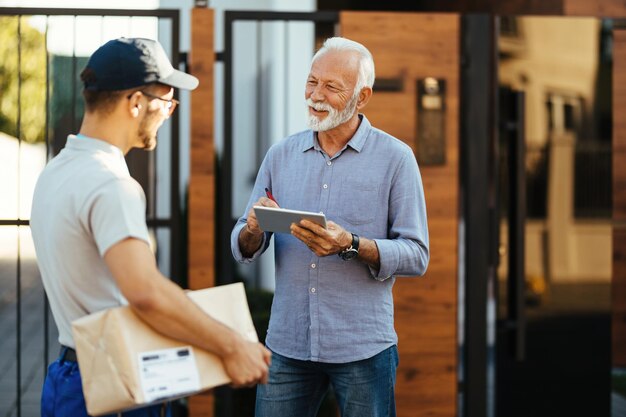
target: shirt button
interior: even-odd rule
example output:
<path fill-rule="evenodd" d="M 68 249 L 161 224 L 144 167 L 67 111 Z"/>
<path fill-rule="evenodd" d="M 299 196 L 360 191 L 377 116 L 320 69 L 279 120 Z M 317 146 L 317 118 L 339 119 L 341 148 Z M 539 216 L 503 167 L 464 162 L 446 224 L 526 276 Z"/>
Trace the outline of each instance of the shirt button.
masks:
<path fill-rule="evenodd" d="M 327 165 L 330 166 L 332 165 L 332 161 L 327 161 Z"/>
<path fill-rule="evenodd" d="M 327 189 L 328 187 L 327 183 L 326 185 L 325 183 L 323 186 L 324 189 Z"/>
<path fill-rule="evenodd" d="M 316 289 L 315 288 L 311 288 L 311 293 L 315 293 L 316 291 Z"/>
<path fill-rule="evenodd" d="M 316 264 L 314 263 L 312 263 L 311 266 L 311 268 L 315 269 L 316 268 Z"/>

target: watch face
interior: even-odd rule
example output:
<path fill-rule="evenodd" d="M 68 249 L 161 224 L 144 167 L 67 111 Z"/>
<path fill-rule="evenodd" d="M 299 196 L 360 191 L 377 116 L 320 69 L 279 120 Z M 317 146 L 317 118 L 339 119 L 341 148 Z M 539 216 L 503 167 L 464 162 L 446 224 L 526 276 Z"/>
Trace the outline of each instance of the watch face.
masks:
<path fill-rule="evenodd" d="M 340 256 L 343 260 L 350 260 L 356 258 L 358 255 L 358 251 L 352 248 L 347 250 L 346 251 L 341 253 Z"/>

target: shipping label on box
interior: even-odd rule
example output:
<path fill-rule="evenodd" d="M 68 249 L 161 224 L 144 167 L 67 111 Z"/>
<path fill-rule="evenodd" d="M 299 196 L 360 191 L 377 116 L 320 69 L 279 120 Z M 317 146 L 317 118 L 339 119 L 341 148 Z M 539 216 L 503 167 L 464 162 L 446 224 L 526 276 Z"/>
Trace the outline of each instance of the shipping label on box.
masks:
<path fill-rule="evenodd" d="M 147 402 L 152 402 L 177 396 L 195 392 L 200 390 L 199 375 L 192 346 L 144 352 L 138 354 L 139 369 L 142 391 Z"/>

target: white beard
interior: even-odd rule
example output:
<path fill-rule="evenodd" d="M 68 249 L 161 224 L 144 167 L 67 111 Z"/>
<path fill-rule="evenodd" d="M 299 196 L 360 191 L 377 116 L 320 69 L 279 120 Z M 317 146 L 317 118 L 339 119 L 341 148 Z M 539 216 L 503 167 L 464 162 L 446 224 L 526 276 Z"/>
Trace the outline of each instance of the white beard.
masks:
<path fill-rule="evenodd" d="M 311 98 L 306 99 L 306 108 L 307 124 L 310 129 L 317 132 L 324 132 L 335 128 L 348 121 L 353 116 L 356 111 L 356 106 L 358 98 L 358 93 L 356 90 L 355 93 L 346 106 L 343 111 L 340 112 L 329 104 L 322 102 L 315 103 Z M 328 115 L 324 119 L 320 119 L 316 116 L 309 113 L 309 107 L 311 107 L 318 111 L 327 111 Z"/>

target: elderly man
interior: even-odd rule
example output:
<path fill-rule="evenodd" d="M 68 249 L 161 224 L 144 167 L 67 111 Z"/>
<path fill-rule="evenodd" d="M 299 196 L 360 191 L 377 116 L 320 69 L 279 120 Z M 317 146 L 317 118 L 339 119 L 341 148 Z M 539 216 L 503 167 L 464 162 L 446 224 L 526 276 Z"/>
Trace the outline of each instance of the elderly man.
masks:
<path fill-rule="evenodd" d="M 164 334 L 215 353 L 221 358 L 228 374 L 235 385 L 247 385 L 266 381 L 271 353 L 259 343 L 252 343 L 207 315 L 185 295 L 182 290 L 159 272 L 149 244 L 150 239 L 145 221 L 145 194 L 139 185 L 130 175 L 123 156 L 133 148 L 153 149 L 157 142 L 157 130 L 175 109 L 174 87 L 192 90 L 199 84 L 196 78 L 173 68 L 160 44 L 154 40 L 121 38 L 107 43 L 95 51 L 81 75 L 86 111 L 79 134 L 69 136 L 66 146 L 46 167 L 38 180 L 34 194 L 31 223 L 33 238 L 44 285 L 58 330 L 62 348 L 59 358 L 50 365 L 43 388 L 41 415 L 45 417 L 81 417 L 87 415 L 71 329 L 71 321 L 100 310 L 126 304 L 152 327 Z M 127 412 L 124 416 L 157 416 L 170 415 L 165 404 Z"/>
<path fill-rule="evenodd" d="M 423 275 L 429 260 L 427 221 L 421 177 L 412 150 L 399 140 L 373 127 L 365 116 L 359 113 L 370 100 L 375 76 L 372 56 L 364 46 L 347 38 L 329 38 L 313 58 L 305 90 L 309 130 L 287 137 L 269 150 L 260 168 L 246 212 L 233 229 L 230 243 L 234 256 L 239 262 L 252 262 L 267 249 L 272 234 L 259 229 L 253 205 L 277 207 L 277 203 L 264 195 L 267 187 L 283 208 L 324 212 L 329 220 L 326 228 L 305 220 L 291 226 L 291 234 L 275 234 L 276 288 L 266 344 L 273 354 L 268 385 L 257 387 L 256 414 L 260 417 L 315 416 L 326 391 L 332 385 L 343 417 L 395 416 L 394 390 L 397 362 L 397 336 L 394 329 L 392 288 L 397 275 Z"/>

